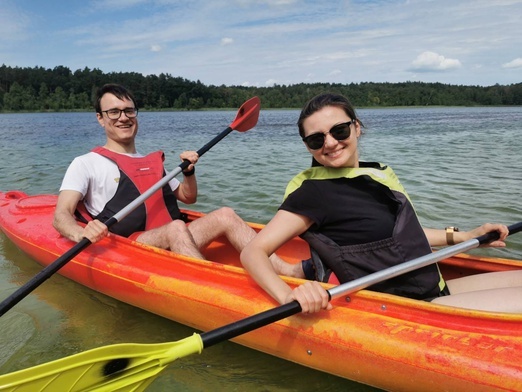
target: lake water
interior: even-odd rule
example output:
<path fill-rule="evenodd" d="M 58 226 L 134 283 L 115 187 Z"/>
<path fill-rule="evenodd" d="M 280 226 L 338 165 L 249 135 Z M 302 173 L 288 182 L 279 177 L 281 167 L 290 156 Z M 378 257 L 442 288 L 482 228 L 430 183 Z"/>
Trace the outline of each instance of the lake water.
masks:
<path fill-rule="evenodd" d="M 438 228 L 454 225 L 467 230 L 488 221 L 512 224 L 522 220 L 522 107 L 489 108 L 419 108 L 359 110 L 359 116 L 367 128 L 359 144 L 362 159 L 382 162 L 392 166 L 410 195 L 424 226 Z M 194 333 L 191 329 L 119 302 L 55 275 L 29 296 L 0 318 L 0 373 L 5 373 L 52 360 L 91 348 L 125 342 L 153 343 L 178 340 Z M 245 133 L 233 132 L 203 156 L 197 166 L 200 194 L 198 203 L 189 207 L 206 213 L 223 205 L 233 207 L 245 220 L 266 223 L 277 209 L 288 180 L 310 164 L 310 156 L 298 138 L 295 124 L 298 110 L 262 111 L 257 127 Z M 0 114 L 0 190 L 21 190 L 30 194 L 56 193 L 69 162 L 75 157 L 105 142 L 105 136 L 93 113 L 40 113 L 36 114 Z M 319 372 L 260 353 L 229 342 L 225 342 L 205 350 L 202 354 L 181 359 L 169 366 L 147 390 L 208 391 L 221 390 L 286 391 L 369 391 L 373 388 Z M 140 112 L 139 152 L 145 153 L 161 148 L 166 154 L 166 167 L 172 171 L 179 163 L 179 153 L 185 150 L 198 150 L 231 123 L 237 113 L 230 111 L 202 112 Z M 0 297 L 5 298 L 35 275 L 42 268 L 18 250 L 0 232 Z M 522 260 L 522 234 L 510 236 L 506 249 L 479 249 L 471 252 Z"/>

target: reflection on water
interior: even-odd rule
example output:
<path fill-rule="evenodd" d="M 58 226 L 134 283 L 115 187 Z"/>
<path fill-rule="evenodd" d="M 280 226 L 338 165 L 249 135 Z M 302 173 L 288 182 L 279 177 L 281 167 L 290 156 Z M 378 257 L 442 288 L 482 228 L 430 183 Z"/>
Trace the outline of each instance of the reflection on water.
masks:
<path fill-rule="evenodd" d="M 367 127 L 360 143 L 362 159 L 383 162 L 393 167 L 410 195 L 424 225 L 438 228 L 453 225 L 468 229 L 487 221 L 498 221 L 510 224 L 522 220 L 521 182 L 522 174 L 522 108 L 423 108 L 409 109 L 359 110 L 359 116 Z M 0 318 L 0 372 L 4 373 L 45 362 L 91 348 L 124 342 L 153 343 L 178 340 L 192 334 L 191 329 L 101 295 L 56 275 Z M 197 166 L 200 196 L 194 209 L 207 212 L 224 205 L 232 206 L 244 219 L 266 223 L 277 209 L 288 180 L 310 163 L 310 157 L 297 135 L 295 124 L 298 111 L 262 111 L 258 127 L 245 133 L 233 132 L 201 158 Z M 49 114 L 0 114 L 0 148 L 3 162 L 0 168 L 0 190 L 20 189 L 30 194 L 57 192 L 63 174 L 71 159 L 106 141 L 93 113 L 53 113 Z M 311 391 L 372 391 L 372 388 L 308 369 L 231 343 L 226 342 L 205 350 L 202 354 L 180 359 L 169 366 L 148 390 L 208 391 L 214 390 Z M 233 112 L 140 112 L 139 150 L 144 153 L 159 149 L 165 150 L 167 169 L 176 168 L 182 150 L 197 150 L 228 126 L 235 116 Z M 39 271 L 40 267 L 15 247 L 0 233 L 0 295 L 5 298 Z M 508 248 L 473 252 L 522 259 L 522 234 L 509 237 Z"/>

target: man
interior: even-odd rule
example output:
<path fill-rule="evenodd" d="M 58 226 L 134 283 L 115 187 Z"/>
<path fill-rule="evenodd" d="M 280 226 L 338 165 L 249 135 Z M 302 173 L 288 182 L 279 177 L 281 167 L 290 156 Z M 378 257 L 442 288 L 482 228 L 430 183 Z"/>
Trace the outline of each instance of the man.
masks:
<path fill-rule="evenodd" d="M 104 129 L 107 137 L 105 145 L 74 159 L 64 177 L 61 187 L 55 212 L 53 225 L 60 234 L 78 243 L 84 237 L 95 243 L 110 233 L 104 222 L 164 177 L 163 154 L 158 151 L 144 157 L 136 151 L 135 140 L 138 130 L 138 109 L 133 94 L 121 85 L 107 84 L 98 90 L 95 105 L 96 115 L 99 123 Z M 191 163 L 183 173 L 183 182 L 174 178 L 129 215 L 111 227 L 110 231 L 130 238 L 136 241 L 189 256 L 203 259 L 202 250 L 216 238 L 224 235 L 239 253 L 256 234 L 231 208 L 223 207 L 196 220 L 187 225 L 177 205 L 177 200 L 187 204 L 195 203 L 197 198 L 197 184 L 194 167 L 199 157 L 195 151 L 186 151 L 179 155 L 182 161 L 187 160 Z M 274 254 L 271 259 L 277 269 L 283 274 L 293 275 L 284 262 Z M 83 206 L 87 213 L 86 226 L 80 225 L 76 217 Z"/>

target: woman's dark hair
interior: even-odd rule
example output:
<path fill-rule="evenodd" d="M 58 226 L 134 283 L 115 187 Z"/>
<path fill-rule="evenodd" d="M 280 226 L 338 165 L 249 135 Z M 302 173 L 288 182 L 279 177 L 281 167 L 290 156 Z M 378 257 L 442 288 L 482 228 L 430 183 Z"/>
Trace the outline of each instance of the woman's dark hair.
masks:
<path fill-rule="evenodd" d="M 100 102 L 103 96 L 108 93 L 112 94 L 121 100 L 126 99 L 131 100 L 134 104 L 134 108 L 138 109 L 137 103 L 132 93 L 127 89 L 123 86 L 118 84 L 106 84 L 97 90 L 96 94 L 96 98 L 94 106 L 96 112 L 101 114 L 101 107 Z"/>
<path fill-rule="evenodd" d="M 357 118 L 354 108 L 347 98 L 339 94 L 329 93 L 325 93 L 313 97 L 303 108 L 301 112 L 297 123 L 300 136 L 304 138 L 304 133 L 303 122 L 314 113 L 327 106 L 333 106 L 341 108 L 351 119 L 358 122 L 362 128 L 364 125 Z"/>

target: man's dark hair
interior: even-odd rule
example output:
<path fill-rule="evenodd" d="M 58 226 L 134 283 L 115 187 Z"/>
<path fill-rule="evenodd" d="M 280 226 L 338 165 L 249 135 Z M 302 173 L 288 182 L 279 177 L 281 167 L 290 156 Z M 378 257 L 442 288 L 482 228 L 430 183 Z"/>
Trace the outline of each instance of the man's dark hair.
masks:
<path fill-rule="evenodd" d="M 118 84 L 106 84 L 97 90 L 95 103 L 94 106 L 96 112 L 101 114 L 101 107 L 100 102 L 103 96 L 108 93 L 112 94 L 121 100 L 126 99 L 130 99 L 134 104 L 134 108 L 138 109 L 137 103 L 132 92 L 131 92 L 123 86 Z"/>

